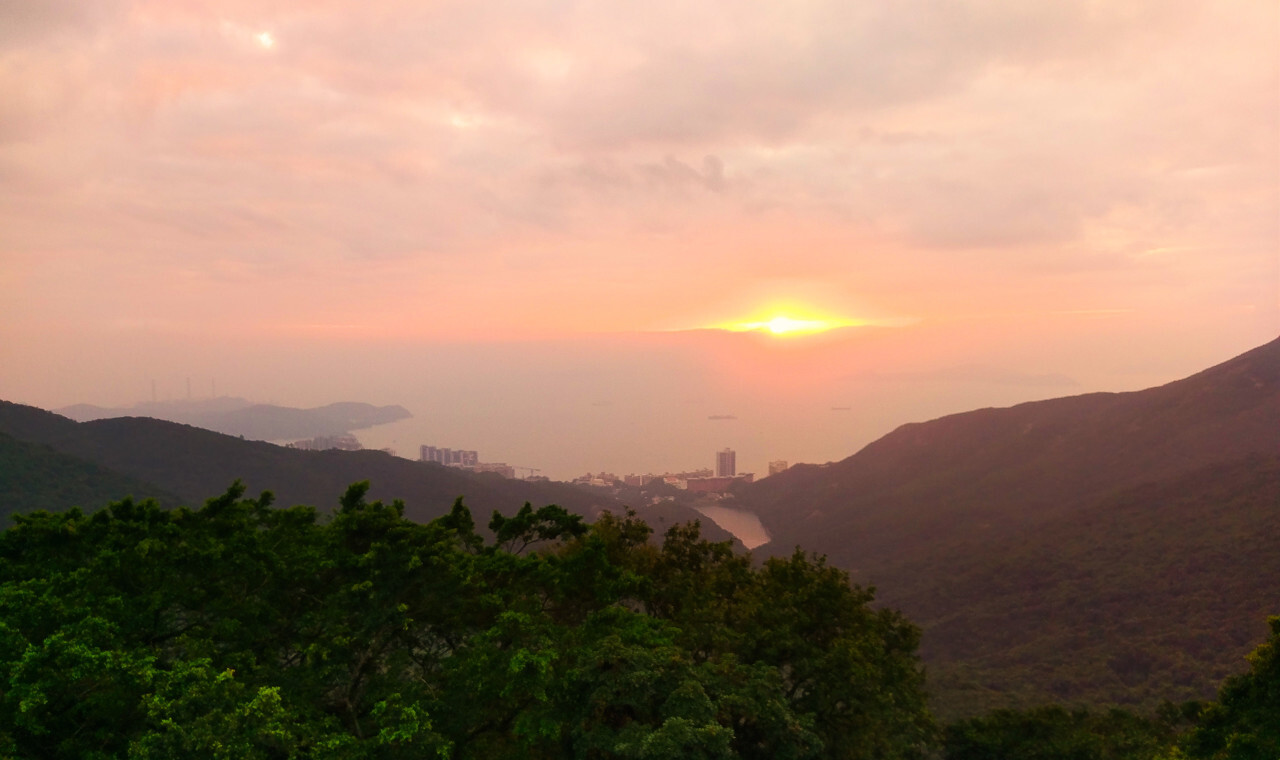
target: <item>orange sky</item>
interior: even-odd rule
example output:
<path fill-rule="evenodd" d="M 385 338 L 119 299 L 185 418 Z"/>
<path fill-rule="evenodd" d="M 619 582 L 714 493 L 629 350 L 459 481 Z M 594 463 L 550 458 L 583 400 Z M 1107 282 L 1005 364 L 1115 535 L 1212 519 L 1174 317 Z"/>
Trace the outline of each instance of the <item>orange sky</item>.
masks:
<path fill-rule="evenodd" d="M 479 342 L 498 356 L 458 371 L 512 371 L 499 347 L 540 341 L 546 351 L 612 334 L 625 347 L 638 334 L 757 320 L 772 304 L 792 303 L 812 316 L 941 331 L 974 362 L 1012 372 L 1092 378 L 1081 389 L 1118 389 L 1220 360 L 1280 334 L 1280 8 L 1272 0 L 1006 3 L 691 2 L 603 3 L 100 0 L 0 3 L 0 377 L 0 397 L 47 406 L 138 401 L 154 377 L 255 376 L 239 393 L 323 404 L 333 392 L 378 396 L 376 386 L 310 386 L 318 374 L 339 374 L 354 344 L 375 364 L 385 353 Z M 694 353 L 717 378 L 738 366 L 741 384 L 791 394 L 822 365 L 874 360 L 854 347 L 838 361 Z M 965 363 L 908 338 L 875 359 L 884 373 L 925 372 Z M 1121 340 L 1143 344 L 1141 366 L 1126 367 Z M 1046 326 L 1041 342 L 1024 338 L 1029 325 Z M 248 354 L 271 372 L 240 366 Z M 1097 329 L 1108 314 L 1124 327 Z"/>

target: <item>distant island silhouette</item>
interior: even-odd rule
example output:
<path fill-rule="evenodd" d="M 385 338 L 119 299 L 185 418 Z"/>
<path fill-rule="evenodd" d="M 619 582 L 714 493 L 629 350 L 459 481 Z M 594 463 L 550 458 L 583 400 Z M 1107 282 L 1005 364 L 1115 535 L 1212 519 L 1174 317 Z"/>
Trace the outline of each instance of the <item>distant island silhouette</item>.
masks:
<path fill-rule="evenodd" d="M 80 422 L 123 417 L 147 417 L 186 424 L 230 435 L 241 436 L 248 439 L 273 441 L 343 434 L 412 417 L 408 410 L 398 405 L 380 407 L 360 402 L 339 402 L 320 407 L 305 409 L 254 403 L 243 398 L 219 397 L 214 398 L 142 403 L 126 408 L 106 408 L 82 403 L 56 410 L 59 414 Z"/>

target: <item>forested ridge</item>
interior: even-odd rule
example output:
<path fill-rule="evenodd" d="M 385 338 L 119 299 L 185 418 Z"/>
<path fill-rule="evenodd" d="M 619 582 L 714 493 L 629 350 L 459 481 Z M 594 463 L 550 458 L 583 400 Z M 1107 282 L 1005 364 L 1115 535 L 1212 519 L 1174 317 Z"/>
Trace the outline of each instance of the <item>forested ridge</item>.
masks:
<path fill-rule="evenodd" d="M 1195 375 L 1158 388 L 1119 394 L 1097 394 L 970 412 L 903 427 L 843 461 L 826 466 L 802 465 L 737 490 L 738 506 L 757 511 L 775 539 L 754 554 L 788 557 L 797 545 L 825 556 L 860 585 L 877 587 L 876 603 L 899 610 L 921 629 L 920 656 L 928 668 L 930 705 L 941 722 L 981 716 L 997 708 L 1118 706 L 1151 716 L 1164 701 L 1210 700 L 1225 677 L 1245 669 L 1244 656 L 1267 636 L 1266 617 L 1280 610 L 1275 578 L 1280 576 L 1280 520 L 1280 346 L 1280 339 Z M 648 504 L 648 495 L 589 492 L 567 484 L 511 480 L 387 456 L 384 452 L 297 451 L 150 418 L 79 423 L 32 407 L 0 401 L 0 524 L 8 524 L 10 514 L 77 504 L 95 508 L 124 493 L 156 498 L 163 506 L 195 505 L 239 477 L 253 491 L 270 487 L 283 504 L 330 504 L 352 481 L 371 480 L 367 500 L 403 498 L 407 519 L 424 524 L 448 513 L 460 493 L 479 515 L 523 504 L 556 504 L 588 521 L 630 502 L 657 534 L 699 515 L 683 504 Z M 723 540 L 728 534 L 707 522 L 702 537 Z"/>
<path fill-rule="evenodd" d="M 696 523 L 671 527 L 658 542 L 635 514 L 604 514 L 593 524 L 554 505 L 492 518 L 481 531 L 460 499 L 449 514 L 425 524 L 407 520 L 402 503 L 367 502 L 367 482 L 350 487 L 331 516 L 304 506 L 276 509 L 269 494 L 247 499 L 240 484 L 196 510 L 125 500 L 88 514 L 78 509 L 20 515 L 0 539 L 0 756 L 20 758 L 905 758 L 1074 760 L 1280 757 L 1280 623 L 1273 618 L 1271 638 L 1251 656 L 1252 671 L 1227 680 L 1218 703 L 1166 705 L 1157 716 L 1048 706 L 1023 712 L 999 711 L 940 728 L 929 714 L 917 629 L 897 612 L 872 607 L 873 591 L 850 584 L 846 573 L 803 551 L 761 562 L 701 536 Z"/>
<path fill-rule="evenodd" d="M 1280 342 L 1279 338 L 1202 372 L 1158 387 L 1123 393 L 1097 393 L 966 412 L 903 426 L 838 463 L 798 466 L 738 490 L 737 504 L 758 514 L 775 539 L 756 553 L 789 552 L 796 544 L 826 555 L 857 582 L 880 588 L 879 600 L 901 611 L 922 628 L 922 655 L 929 666 L 936 710 L 946 718 L 969 717 L 997 707 L 1026 708 L 1045 703 L 1116 704 L 1151 713 L 1165 700 L 1209 699 L 1225 676 L 1240 671 L 1242 659 L 1266 634 L 1265 617 L 1280 610 L 1280 519 Z"/>
<path fill-rule="evenodd" d="M 8 515 L 55 505 L 59 508 L 74 504 L 98 506 L 124 494 L 156 498 L 163 506 L 198 504 L 238 478 L 253 492 L 269 488 L 285 504 L 328 504 L 351 483 L 368 479 L 372 484 L 370 498 L 403 499 L 407 517 L 422 523 L 448 513 L 457 496 L 466 493 L 468 505 L 484 513 L 528 502 L 540 504 L 556 503 L 571 512 L 592 516 L 604 510 L 623 511 L 624 505 L 615 499 L 564 483 L 507 479 L 493 473 L 473 473 L 432 463 L 406 460 L 380 451 L 296 450 L 157 419 L 123 418 L 80 423 L 35 407 L 0 400 L 0 432 L 25 447 L 21 457 L 12 457 L 0 448 L 0 490 L 10 498 L 0 504 L 0 525 L 7 524 Z M 668 525 L 697 518 L 697 512 L 677 504 L 641 506 L 649 523 Z M 719 540 L 730 535 L 710 524 L 703 531 Z M 84 481 L 85 488 L 67 489 L 72 481 Z"/>
<path fill-rule="evenodd" d="M 460 501 L 449 514 L 424 525 L 407 520 L 399 503 L 366 502 L 365 482 L 350 488 L 329 520 L 308 507 L 274 508 L 269 495 L 246 499 L 239 485 L 198 510 L 164 510 L 152 502 L 121 501 L 90 515 L 77 511 L 23 515 L 0 539 L 0 755 L 19 757 L 196 757 L 707 758 L 916 757 L 933 739 L 914 627 L 894 612 L 870 608 L 871 592 L 850 586 L 844 573 L 802 553 L 757 565 L 726 543 L 705 542 L 694 525 L 671 528 L 658 548 L 635 517 L 606 515 L 592 525 L 554 505 L 491 519 L 484 538 Z"/>

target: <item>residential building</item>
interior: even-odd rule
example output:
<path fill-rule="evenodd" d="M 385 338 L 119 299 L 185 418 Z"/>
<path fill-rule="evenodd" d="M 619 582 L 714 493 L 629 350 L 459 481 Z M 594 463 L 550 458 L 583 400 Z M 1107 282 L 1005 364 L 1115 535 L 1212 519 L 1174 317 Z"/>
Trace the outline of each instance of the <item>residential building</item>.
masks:
<path fill-rule="evenodd" d="M 352 451 L 361 450 L 362 446 L 354 436 L 347 434 L 338 434 L 340 435 L 322 436 L 303 440 L 288 444 L 289 448 L 309 450 L 327 450 L 334 449 Z"/>
<path fill-rule="evenodd" d="M 419 461 L 434 462 L 448 466 L 463 467 L 476 467 L 479 463 L 478 452 L 473 450 L 455 450 L 445 447 L 421 445 Z"/>
<path fill-rule="evenodd" d="M 753 473 L 745 473 L 741 475 L 700 478 L 691 478 L 686 481 L 686 487 L 688 491 L 695 493 L 722 494 L 728 492 L 733 484 L 737 482 L 752 483 L 754 477 Z"/>
<path fill-rule="evenodd" d="M 716 477 L 733 477 L 736 473 L 736 454 L 734 449 L 726 448 L 716 453 Z"/>

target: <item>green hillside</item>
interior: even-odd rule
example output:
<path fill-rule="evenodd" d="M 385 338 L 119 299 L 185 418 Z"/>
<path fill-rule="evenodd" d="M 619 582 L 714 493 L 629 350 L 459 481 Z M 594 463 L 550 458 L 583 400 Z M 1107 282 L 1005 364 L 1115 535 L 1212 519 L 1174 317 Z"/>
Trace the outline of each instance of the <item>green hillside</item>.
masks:
<path fill-rule="evenodd" d="M 271 490 L 280 505 L 308 504 L 327 510 L 349 483 L 369 480 L 373 499 L 405 501 L 408 518 L 424 522 L 448 513 L 458 496 L 480 515 L 496 510 L 510 514 L 527 501 L 539 505 L 556 504 L 578 514 L 594 517 L 605 509 L 620 513 L 627 507 L 613 499 L 558 482 L 512 480 L 490 473 L 476 474 L 435 464 L 406 460 L 378 451 L 304 451 L 230 436 L 182 424 L 147 418 L 115 418 L 79 423 L 38 408 L 0 401 L 0 431 L 27 442 L 39 444 L 122 475 L 153 484 L 171 497 L 161 499 L 168 506 L 200 504 L 210 493 L 220 493 L 238 479 L 252 492 Z M 654 525 L 668 525 L 701 517 L 686 507 L 671 504 L 652 508 Z M 729 539 L 728 533 L 708 523 L 704 532 L 715 540 Z M 111 500 L 127 495 L 130 490 L 116 490 Z M 103 484 L 101 493 L 113 490 L 111 484 Z"/>
<path fill-rule="evenodd" d="M 59 452 L 45 445 L 21 441 L 0 432 L 0 525 L 8 526 L 12 514 L 39 510 L 60 511 L 72 506 L 88 509 L 97 509 L 123 497 L 152 498 L 171 503 L 178 500 L 162 488 Z"/>
<path fill-rule="evenodd" d="M 1093 507 L 1057 519 L 1026 535 L 938 554 L 918 564 L 885 568 L 881 584 L 886 602 L 904 610 L 925 629 L 923 653 L 931 665 L 931 680 L 941 714 L 971 713 L 990 707 L 1026 706 L 1056 702 L 1075 704 L 1116 703 L 1149 712 L 1163 702 L 1209 698 L 1223 678 L 1246 667 L 1244 657 L 1266 634 L 1265 618 L 1280 607 L 1280 455 L 1269 458 L 1258 456 L 1201 469 L 1183 477 L 1126 491 Z"/>
<path fill-rule="evenodd" d="M 904 426 L 839 463 L 796 468 L 738 491 L 739 504 L 759 513 L 775 540 L 761 552 L 785 553 L 798 544 L 826 554 L 857 581 L 877 586 L 881 599 L 919 622 L 925 630 L 922 651 L 931 669 L 938 707 L 946 715 L 971 714 L 991 706 L 1025 706 L 1059 701 L 1124 704 L 1150 709 L 1161 700 L 1209 696 L 1225 674 L 1244 668 L 1243 655 L 1261 635 L 1264 616 L 1280 608 L 1280 552 L 1280 486 L 1276 485 L 1280 446 L 1280 344 L 1278 340 L 1184 380 L 1136 393 L 1086 395 L 976 411 Z"/>

